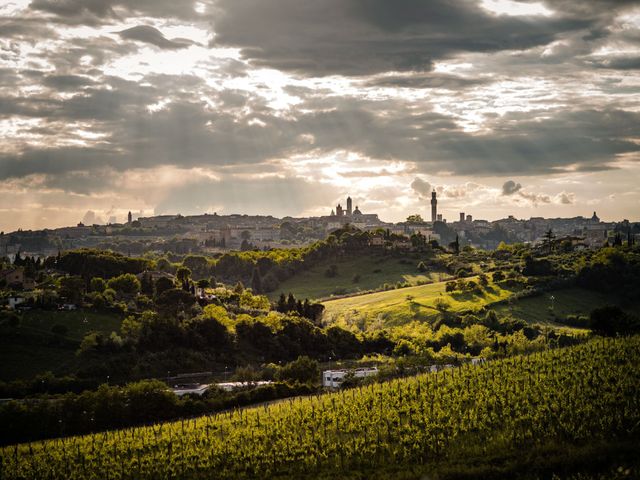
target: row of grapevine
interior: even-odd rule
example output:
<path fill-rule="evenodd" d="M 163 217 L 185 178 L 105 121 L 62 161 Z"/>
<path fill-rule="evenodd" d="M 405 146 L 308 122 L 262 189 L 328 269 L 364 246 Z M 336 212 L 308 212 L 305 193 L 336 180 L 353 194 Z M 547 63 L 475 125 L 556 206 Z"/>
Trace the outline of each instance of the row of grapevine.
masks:
<path fill-rule="evenodd" d="M 573 442 L 622 434 L 640 423 L 640 337 L 626 339 L 600 340 L 565 349 L 547 351 L 525 357 L 515 357 L 480 366 L 470 366 L 335 393 L 286 401 L 271 406 L 242 410 L 171 423 L 8 447 L 0 451 L 2 478 L 82 479 L 185 478 L 268 478 L 274 475 L 293 478 L 322 473 L 372 469 L 395 464 L 429 466 L 459 455 L 482 456 L 489 452 L 527 448 L 552 439 Z"/>

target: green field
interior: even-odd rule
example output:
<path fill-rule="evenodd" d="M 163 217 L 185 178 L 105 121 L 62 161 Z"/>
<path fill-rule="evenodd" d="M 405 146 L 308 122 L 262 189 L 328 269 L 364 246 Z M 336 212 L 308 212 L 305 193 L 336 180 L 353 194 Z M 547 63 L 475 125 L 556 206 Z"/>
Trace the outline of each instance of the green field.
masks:
<path fill-rule="evenodd" d="M 385 283 L 394 285 L 399 282 L 414 285 L 449 278 L 446 273 L 433 271 L 419 272 L 417 266 L 421 259 L 417 254 L 407 254 L 402 257 L 388 254 L 384 255 L 375 253 L 370 255 L 345 256 L 344 258 L 324 262 L 308 270 L 301 272 L 281 283 L 277 289 L 269 295 L 271 299 L 276 299 L 282 293 L 293 293 L 297 298 L 324 299 L 336 294 L 340 295 L 363 291 L 380 290 Z M 337 276 L 328 278 L 325 274 L 328 267 L 333 264 L 337 266 Z M 356 274 L 360 279 L 354 281 Z"/>
<path fill-rule="evenodd" d="M 622 305 L 617 295 L 574 287 L 574 288 L 561 289 L 538 296 L 519 299 L 519 300 L 495 306 L 495 310 L 502 315 L 508 314 L 532 324 L 559 326 L 568 315 L 580 315 L 588 317 L 593 309 L 607 305 Z M 640 304 L 625 308 L 638 311 Z"/>
<path fill-rule="evenodd" d="M 483 289 L 482 294 L 454 292 L 450 293 L 445 292 L 446 282 L 438 282 L 432 284 L 403 288 L 327 301 L 323 303 L 325 310 L 323 321 L 328 325 L 337 324 L 349 329 L 355 326 L 361 330 L 369 330 L 403 325 L 412 321 L 429 321 L 434 319 L 440 314 L 435 305 L 437 299 L 441 299 L 448 303 L 448 312 L 458 312 L 470 309 L 476 309 L 484 305 L 508 298 L 514 292 L 492 282 Z M 477 281 L 477 276 L 469 279 Z"/>
<path fill-rule="evenodd" d="M 601 339 L 570 348 L 549 350 L 533 355 L 497 360 L 481 366 L 469 366 L 329 394 L 293 399 L 268 406 L 224 412 L 195 419 L 58 440 L 39 442 L 0 449 L 3 479 L 47 478 L 52 479 L 165 479 L 259 479 L 412 479 L 435 478 L 442 480 L 500 479 L 603 478 L 596 474 L 629 469 L 629 475 L 614 478 L 636 478 L 640 448 L 640 433 L 634 426 L 640 425 L 640 398 L 637 394 L 637 381 L 640 374 L 640 338 Z"/>
<path fill-rule="evenodd" d="M 53 311 L 32 310 L 22 313 L 19 326 L 13 327 L 3 324 L 0 328 L 0 380 L 26 379 L 47 371 L 58 372 L 67 372 L 74 369 L 78 360 L 75 353 L 84 335 L 91 331 L 96 331 L 108 333 L 119 330 L 122 319 L 120 315 L 113 313 L 99 313 L 83 311 Z M 54 325 L 61 325 L 67 328 L 65 335 L 55 335 L 50 331 Z"/>

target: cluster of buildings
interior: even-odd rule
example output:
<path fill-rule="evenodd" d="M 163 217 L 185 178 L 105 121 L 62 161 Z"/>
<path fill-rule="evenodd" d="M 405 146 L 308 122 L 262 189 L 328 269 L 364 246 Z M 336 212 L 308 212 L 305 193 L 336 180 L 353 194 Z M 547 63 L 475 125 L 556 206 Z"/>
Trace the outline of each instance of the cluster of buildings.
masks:
<path fill-rule="evenodd" d="M 622 228 L 633 228 L 633 234 L 640 242 L 640 225 L 630 224 L 627 220 L 615 223 L 601 222 L 594 211 L 593 217 L 554 218 L 533 217 L 527 220 L 517 219 L 513 216 L 494 221 L 480 220 L 465 212 L 460 212 L 457 221 L 448 222 L 438 210 L 437 192 L 433 190 L 430 201 L 431 220 L 414 219 L 406 222 L 393 223 L 381 221 L 376 213 L 365 213 L 348 197 L 344 205 L 340 202 L 325 216 L 297 218 L 233 214 L 229 215 L 208 214 L 188 216 L 176 215 L 161 215 L 134 219 L 130 211 L 125 224 L 85 225 L 81 223 L 74 227 L 35 231 L 19 231 L 8 234 L 0 233 L 0 255 L 9 256 L 18 252 L 44 256 L 56 254 L 59 250 L 84 247 L 95 248 L 109 248 L 133 255 L 151 251 L 180 253 L 213 252 L 240 248 L 244 245 L 263 249 L 307 244 L 326 237 L 329 233 L 349 224 L 361 230 L 373 232 L 382 229 L 397 236 L 423 235 L 429 240 L 449 242 L 457 236 L 462 243 L 487 249 L 496 248 L 501 241 L 537 243 L 550 228 L 557 237 L 566 237 L 585 247 L 597 247 L 609 240 Z M 126 247 L 135 244 L 137 249 Z"/>

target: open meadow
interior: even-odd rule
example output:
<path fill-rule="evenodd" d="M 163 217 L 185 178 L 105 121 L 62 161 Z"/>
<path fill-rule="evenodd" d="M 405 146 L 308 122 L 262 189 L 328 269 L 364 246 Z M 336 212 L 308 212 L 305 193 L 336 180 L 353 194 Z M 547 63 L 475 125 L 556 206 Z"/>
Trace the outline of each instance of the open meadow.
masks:
<path fill-rule="evenodd" d="M 325 301 L 324 322 L 328 325 L 336 324 L 346 326 L 364 325 L 366 330 L 399 326 L 414 321 L 431 321 L 443 312 L 460 312 L 465 310 L 474 309 L 508 298 L 515 291 L 490 281 L 487 286 L 478 291 L 455 292 L 446 292 L 446 282 L 438 282 L 430 284 L 403 288 Z M 471 277 L 467 280 L 479 281 L 477 277 Z"/>

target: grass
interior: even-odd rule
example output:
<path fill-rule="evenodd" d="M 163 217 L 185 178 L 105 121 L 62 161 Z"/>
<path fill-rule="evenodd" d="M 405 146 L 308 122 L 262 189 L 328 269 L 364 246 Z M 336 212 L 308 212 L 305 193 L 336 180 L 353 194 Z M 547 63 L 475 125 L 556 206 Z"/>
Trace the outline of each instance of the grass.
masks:
<path fill-rule="evenodd" d="M 372 330 L 404 325 L 412 321 L 427 321 L 434 320 L 440 313 L 435 306 L 440 298 L 448 304 L 448 311 L 457 312 L 477 308 L 509 297 L 514 292 L 491 282 L 480 294 L 469 292 L 462 293 L 458 292 L 446 293 L 445 288 L 446 282 L 439 282 L 431 284 L 398 289 L 327 301 L 323 303 L 325 307 L 324 319 L 327 324 L 336 324 L 348 327 L 358 326 L 359 330 Z M 473 280 L 478 281 L 474 276 Z"/>
<path fill-rule="evenodd" d="M 113 313 L 101 313 L 86 311 L 57 311 L 31 310 L 24 313 L 21 320 L 21 325 L 30 329 L 44 333 L 51 333 L 51 328 L 55 325 L 61 325 L 67 328 L 67 332 L 65 336 L 69 339 L 74 340 L 81 341 L 86 334 L 92 331 L 96 331 L 108 333 L 119 330 L 122 320 L 121 316 Z"/>
<path fill-rule="evenodd" d="M 122 319 L 120 315 L 109 313 L 99 313 L 84 311 L 53 311 L 31 310 L 23 313 L 19 326 L 15 327 L 4 325 L 0 327 L 0 381 L 31 378 L 35 375 L 48 371 L 57 372 L 67 372 L 75 369 L 77 360 L 75 353 L 83 337 L 92 330 L 108 333 L 119 330 Z M 54 335 L 51 330 L 54 325 L 64 325 L 67 329 L 67 334 L 60 336 Z"/>
<path fill-rule="evenodd" d="M 324 262 L 308 270 L 299 273 L 280 284 L 279 288 L 269 295 L 271 299 L 277 299 L 281 293 L 292 293 L 298 298 L 323 299 L 332 296 L 381 289 L 385 283 L 394 285 L 399 282 L 414 285 L 441 280 L 447 278 L 447 273 L 433 271 L 419 272 L 417 266 L 422 259 L 418 254 L 406 254 L 401 257 L 393 255 L 369 254 L 351 256 Z M 333 277 L 327 277 L 325 273 L 331 264 L 337 265 L 337 275 Z M 356 276 L 360 277 L 354 282 Z"/>
<path fill-rule="evenodd" d="M 607 305 L 621 305 L 620 299 L 614 294 L 610 294 L 574 287 L 546 293 L 540 296 L 524 298 L 509 304 L 503 304 L 495 306 L 496 312 L 502 315 L 509 314 L 516 318 L 522 319 L 531 324 L 536 324 L 557 327 L 561 325 L 563 320 L 569 315 L 577 315 L 588 316 L 593 309 Z M 549 309 L 553 302 L 553 310 Z M 553 295 L 554 301 L 550 300 Z M 635 305 L 637 310 L 639 305 Z"/>

